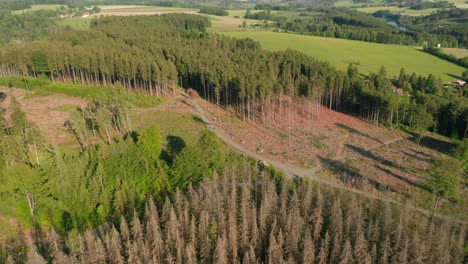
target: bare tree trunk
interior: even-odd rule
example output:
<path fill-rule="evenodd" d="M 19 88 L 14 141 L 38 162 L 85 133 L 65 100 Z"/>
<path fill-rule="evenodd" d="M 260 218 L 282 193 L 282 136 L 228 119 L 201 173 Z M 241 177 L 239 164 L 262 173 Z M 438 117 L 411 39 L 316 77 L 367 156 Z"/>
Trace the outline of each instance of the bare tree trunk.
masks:
<path fill-rule="evenodd" d="M 32 218 L 33 224 L 36 224 L 35 216 L 34 216 L 36 204 L 37 204 L 37 201 L 34 196 L 29 193 L 30 192 L 25 192 L 24 194 L 27 201 L 30 213 Z"/>
<path fill-rule="evenodd" d="M 40 166 L 40 163 L 38 155 L 37 145 L 35 141 L 34 140 L 33 144 L 35 151 L 37 165 Z"/>

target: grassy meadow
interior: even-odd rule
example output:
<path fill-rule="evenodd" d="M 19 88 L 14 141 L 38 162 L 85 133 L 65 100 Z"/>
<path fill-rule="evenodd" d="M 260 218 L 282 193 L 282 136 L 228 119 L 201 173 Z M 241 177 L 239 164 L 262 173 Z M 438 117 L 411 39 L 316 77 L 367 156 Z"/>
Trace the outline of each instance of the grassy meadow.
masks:
<path fill-rule="evenodd" d="M 61 6 L 65 6 L 63 5 L 31 5 L 31 8 L 27 9 L 20 10 L 14 11 L 13 12 L 13 13 L 18 14 L 20 14 L 24 12 L 29 12 L 39 10 L 55 10 L 60 9 Z"/>
<path fill-rule="evenodd" d="M 443 48 L 443 51 L 448 54 L 451 54 L 457 57 L 458 58 L 463 58 L 468 56 L 468 49 L 458 48 Z"/>
<path fill-rule="evenodd" d="M 147 12 L 166 12 L 170 13 L 187 12 L 195 12 L 199 10 L 195 9 L 188 8 L 168 7 L 150 6 L 128 5 L 104 5 L 98 7 L 101 8 L 101 13 L 105 14 L 110 13 L 117 13 L 126 12 L 130 13 Z"/>
<path fill-rule="evenodd" d="M 376 12 L 380 10 L 387 10 L 393 13 L 398 14 L 412 16 L 422 16 L 431 14 L 437 11 L 437 9 L 436 8 L 432 8 L 420 10 L 413 10 L 406 7 L 386 6 L 377 6 L 375 7 L 371 7 L 357 8 L 358 11 L 371 14 Z"/>
<path fill-rule="evenodd" d="M 247 9 L 239 9 L 237 10 L 227 10 L 230 17 L 236 17 L 243 18 L 246 14 Z M 266 10 L 258 10 L 252 9 L 249 11 L 253 14 L 261 12 Z M 273 11 L 269 11 L 273 14 L 277 13 L 279 12 L 275 10 L 271 10 Z"/>
<path fill-rule="evenodd" d="M 227 32 L 226 35 L 239 38 L 250 38 L 260 42 L 265 49 L 275 50 L 296 49 L 320 60 L 328 61 L 334 66 L 340 69 L 345 70 L 350 63 L 358 63 L 359 71 L 364 74 L 371 72 L 377 72 L 380 66 L 384 65 L 389 75 L 397 75 L 402 67 L 408 72 L 414 72 L 425 75 L 432 74 L 447 82 L 453 80 L 455 76 L 459 76 L 464 70 L 464 68 L 417 50 L 412 47 L 406 46 L 382 44 L 340 39 L 310 36 L 273 32 Z"/>

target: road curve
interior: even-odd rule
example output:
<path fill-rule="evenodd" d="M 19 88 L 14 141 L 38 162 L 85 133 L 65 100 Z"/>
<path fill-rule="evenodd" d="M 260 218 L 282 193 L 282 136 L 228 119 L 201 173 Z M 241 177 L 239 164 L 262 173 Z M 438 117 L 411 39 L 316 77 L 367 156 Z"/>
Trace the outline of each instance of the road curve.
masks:
<path fill-rule="evenodd" d="M 318 168 L 306 169 L 293 164 L 272 159 L 259 154 L 248 149 L 233 140 L 221 129 L 213 124 L 210 120 L 203 107 L 198 104 L 198 101 L 203 99 L 195 99 L 183 93 L 182 96 L 184 96 L 198 113 L 200 117 L 209 129 L 215 133 L 220 139 L 235 150 L 257 160 L 262 160 L 268 163 L 277 169 L 281 170 L 288 176 L 297 179 L 299 179 L 305 176 L 321 184 L 328 185 L 328 186 L 355 193 L 371 199 L 376 199 L 407 207 L 409 209 L 415 210 L 431 218 L 432 212 L 419 207 L 408 204 L 404 204 L 393 199 L 387 196 L 373 194 L 368 192 L 363 191 L 339 184 L 317 176 L 316 174 Z M 439 214 L 433 214 L 437 217 L 467 223 L 464 220 Z"/>

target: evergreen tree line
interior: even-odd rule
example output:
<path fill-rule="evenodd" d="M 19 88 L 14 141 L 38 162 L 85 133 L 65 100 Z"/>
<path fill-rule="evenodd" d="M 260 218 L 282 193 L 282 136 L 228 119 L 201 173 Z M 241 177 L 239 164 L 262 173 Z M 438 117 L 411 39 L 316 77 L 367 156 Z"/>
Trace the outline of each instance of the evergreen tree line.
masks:
<path fill-rule="evenodd" d="M 56 11 L 46 10 L 39 10 L 22 14 L 16 14 L 12 12 L 10 6 L 4 6 L 0 2 L 0 46 L 11 42 L 9 41 L 19 42 L 36 40 L 47 36 L 48 30 L 53 30 L 55 21 L 54 20 L 57 13 Z"/>
<path fill-rule="evenodd" d="M 209 14 L 219 16 L 228 16 L 229 14 L 227 10 L 217 7 L 207 6 L 205 7 L 201 7 L 199 11 L 199 13 L 205 14 Z"/>
<path fill-rule="evenodd" d="M 271 14 L 268 10 L 255 13 L 247 12 L 245 18 L 275 21 L 278 28 L 288 31 L 317 36 L 348 39 L 389 44 L 412 45 L 423 45 L 427 42 L 433 45 L 439 43 L 446 47 L 464 47 L 467 45 L 466 38 L 466 29 L 463 29 L 463 22 L 458 23 L 444 24 L 444 31 L 436 27 L 440 24 L 439 20 L 431 21 L 430 26 L 410 17 L 386 13 L 387 18 L 394 20 L 403 26 L 399 28 L 388 24 L 382 19 L 382 15 L 381 11 L 376 12 L 375 17 L 358 11 L 341 8 L 319 7 L 309 7 L 307 8 L 293 8 L 295 14 L 283 13 Z"/>
<path fill-rule="evenodd" d="M 468 30 L 466 26 L 466 18 L 468 15 L 468 10 L 456 8 L 452 8 L 450 9 L 444 9 L 425 16 L 414 16 L 394 15 L 391 19 L 396 21 L 398 25 L 405 28 L 406 31 L 415 32 L 419 32 L 423 37 L 422 42 L 419 42 L 420 46 L 426 44 L 430 46 L 435 46 L 440 43 L 444 47 L 456 47 L 454 42 L 440 36 L 450 36 L 455 39 L 459 48 L 468 48 Z M 435 38 L 430 36 L 437 36 L 441 38 Z"/>
<path fill-rule="evenodd" d="M 172 94 L 175 83 L 186 88 L 192 87 L 208 100 L 224 106 L 232 106 L 239 115 L 249 120 L 258 119 L 266 109 L 280 101 L 283 95 L 293 98 L 303 97 L 315 100 L 333 109 L 359 115 L 372 121 L 398 127 L 405 126 L 422 130 L 430 128 L 446 135 L 464 137 L 466 128 L 467 106 L 466 97 L 456 97 L 450 90 L 444 89 L 441 81 L 432 76 L 424 77 L 402 71 L 398 77 L 390 79 L 384 67 L 364 80 L 352 64 L 347 72 L 338 71 L 325 62 L 315 60 L 301 53 L 292 50 L 273 52 L 262 50 L 258 43 L 248 39 L 234 39 L 206 32 L 205 27 L 209 25 L 207 18 L 180 14 L 142 17 L 108 17 L 92 20 L 91 30 L 81 31 L 68 30 L 52 34 L 48 40 L 18 45 L 8 45 L 0 48 L 0 76 L 32 76 L 47 75 L 52 81 L 75 82 L 90 85 L 118 83 L 131 90 L 137 90 L 159 96 Z M 394 94 L 392 84 L 404 89 L 407 95 Z"/>
<path fill-rule="evenodd" d="M 28 254 L 28 261 L 40 264 L 50 260 L 54 263 L 258 263 L 451 263 L 463 263 L 467 257 L 464 248 L 467 234 L 465 224 L 449 219 L 430 218 L 416 211 L 379 200 L 370 200 L 355 194 L 314 184 L 305 179 L 300 183 L 273 177 L 242 161 L 232 166 L 228 166 L 221 175 L 205 181 L 198 187 L 189 186 L 185 194 L 178 190 L 171 196 L 166 197 L 164 203 L 148 202 L 141 211 L 135 210 L 132 215 L 75 236 L 61 236 L 54 231 L 43 242 L 49 247 L 33 246 Z M 18 260 L 12 254 L 8 260 Z"/>

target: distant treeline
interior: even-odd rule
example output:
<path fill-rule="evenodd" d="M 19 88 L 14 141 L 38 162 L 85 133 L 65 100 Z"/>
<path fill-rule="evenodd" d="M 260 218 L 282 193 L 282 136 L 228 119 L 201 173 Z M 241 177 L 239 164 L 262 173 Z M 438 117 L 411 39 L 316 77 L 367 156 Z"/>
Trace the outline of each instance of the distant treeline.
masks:
<path fill-rule="evenodd" d="M 210 23 L 205 17 L 177 14 L 159 16 L 137 17 L 106 17 L 91 21 L 91 29 L 84 31 L 65 31 L 51 34 L 49 40 L 19 45 L 9 45 L 0 48 L 0 76 L 32 76 L 45 75 L 54 81 L 75 82 L 86 84 L 120 84 L 129 89 L 136 89 L 153 94 L 163 94 L 177 84 L 186 88 L 193 87 L 206 99 L 221 105 L 230 106 L 241 116 L 247 119 L 268 122 L 261 113 L 281 104 L 284 96 L 295 98 L 307 98 L 333 109 L 361 116 L 377 124 L 384 124 L 394 127 L 407 127 L 423 131 L 429 128 L 445 135 L 464 137 L 467 121 L 468 105 L 465 91 L 454 91 L 444 88 L 442 81 L 431 75 L 424 77 L 402 71 L 397 77 L 388 76 L 383 66 L 377 73 L 371 73 L 365 78 L 361 77 L 355 66 L 351 64 L 347 72 L 338 71 L 325 62 L 318 61 L 302 53 L 292 50 L 272 52 L 261 49 L 259 43 L 246 39 L 234 39 L 206 32 L 205 28 Z M 392 90 L 393 85 L 403 89 L 407 95 L 398 95 Z"/>
<path fill-rule="evenodd" d="M 22 42 L 36 40 L 47 36 L 48 31 L 55 26 L 55 18 L 58 13 L 56 11 L 48 10 L 39 10 L 22 14 L 13 14 L 9 9 L 2 9 L 0 6 L 0 45 L 9 43 L 11 41 Z M 56 30 L 59 27 L 55 27 Z"/>
<path fill-rule="evenodd" d="M 439 20 L 444 20 L 446 17 L 434 15 L 427 19 L 413 18 L 405 16 L 395 15 L 388 12 L 378 11 L 374 16 L 353 10 L 343 8 L 317 7 L 299 8 L 264 5 L 258 5 L 255 9 L 266 8 L 267 11 L 262 11 L 255 13 L 248 12 L 245 17 L 251 19 L 270 20 L 275 21 L 278 28 L 289 31 L 319 36 L 340 38 L 382 43 L 409 45 L 422 45 L 427 42 L 434 44 L 440 43 L 445 47 L 451 47 L 468 46 L 468 40 L 466 36 L 466 27 L 463 26 L 463 21 L 452 23 L 439 22 Z M 446 11 L 450 13 L 450 17 L 456 19 L 461 19 L 465 16 L 464 12 L 450 11 Z M 394 20 L 404 28 L 400 28 L 389 25 L 381 18 L 383 17 Z M 277 10 L 295 12 L 296 16 L 285 12 L 272 14 L 267 10 Z M 444 23 L 443 29 L 439 24 Z M 424 25 L 433 25 L 430 27 Z"/>
<path fill-rule="evenodd" d="M 418 1 L 416 2 L 409 2 L 408 4 L 412 10 L 419 10 L 435 8 L 443 9 L 444 8 L 451 8 L 455 6 L 453 3 L 450 3 L 446 1 L 429 2 L 427 1 Z"/>
<path fill-rule="evenodd" d="M 209 14 L 219 16 L 228 16 L 229 14 L 226 10 L 221 8 L 215 7 L 201 7 L 199 12 L 203 14 Z"/>
<path fill-rule="evenodd" d="M 440 44 L 444 47 L 457 47 L 468 48 L 468 28 L 466 25 L 466 20 L 468 16 L 468 9 L 464 9 L 452 8 L 453 9 L 441 10 L 426 16 L 413 16 L 415 17 L 407 16 L 398 16 L 396 22 L 401 26 L 405 27 L 408 31 L 417 32 L 424 36 L 428 35 L 433 36 L 444 36 L 449 37 L 457 41 L 452 43 L 447 39 L 442 38 L 436 39 L 427 38 L 424 42 L 426 41 L 430 44 L 436 45 Z"/>

